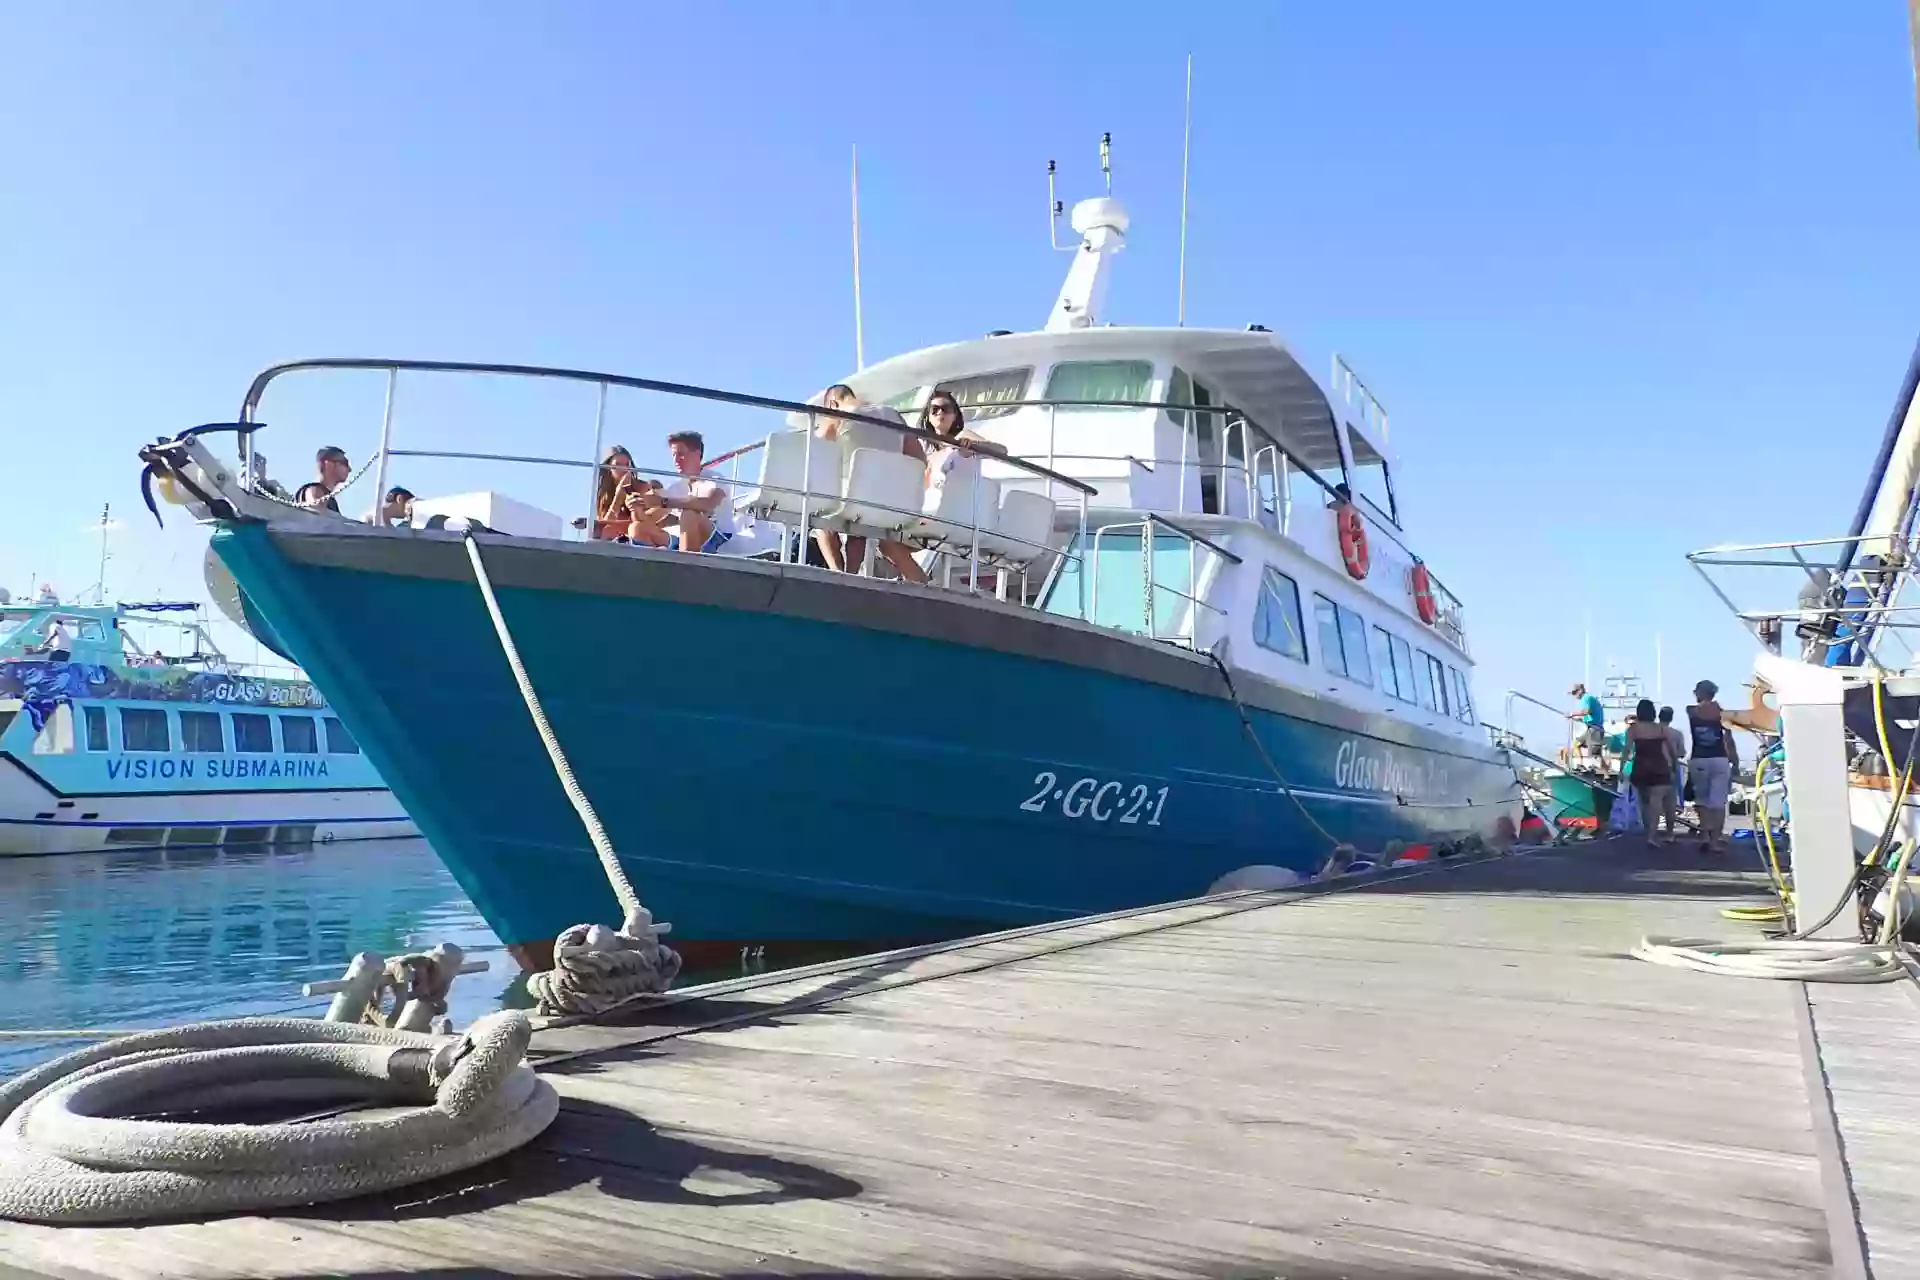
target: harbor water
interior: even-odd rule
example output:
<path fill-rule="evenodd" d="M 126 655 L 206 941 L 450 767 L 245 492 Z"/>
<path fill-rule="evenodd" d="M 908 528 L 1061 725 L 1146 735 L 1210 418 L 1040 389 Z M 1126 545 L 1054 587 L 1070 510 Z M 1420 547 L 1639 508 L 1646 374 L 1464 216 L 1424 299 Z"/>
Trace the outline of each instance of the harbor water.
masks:
<path fill-rule="evenodd" d="M 0 860 L 0 1032 L 58 1029 L 145 1029 L 208 1019 L 275 1014 L 320 1016 L 327 999 L 302 999 L 300 984 L 339 976 L 349 957 L 360 950 L 392 955 L 450 942 L 492 965 L 488 972 L 458 979 L 449 1006 L 456 1028 L 493 1009 L 531 1005 L 522 975 L 425 840 L 347 841 L 298 847 L 185 847 Z M 0 1076 L 11 1075 L 74 1046 L 74 1040 L 0 1036 Z M 681 984 L 733 976 L 737 970 L 683 973 Z"/>

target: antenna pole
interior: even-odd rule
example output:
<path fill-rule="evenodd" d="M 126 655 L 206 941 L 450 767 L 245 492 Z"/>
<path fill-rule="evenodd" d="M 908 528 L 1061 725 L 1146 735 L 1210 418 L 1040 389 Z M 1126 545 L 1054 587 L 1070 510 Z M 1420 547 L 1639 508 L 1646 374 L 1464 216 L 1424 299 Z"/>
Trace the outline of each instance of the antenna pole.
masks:
<path fill-rule="evenodd" d="M 1106 193 L 1110 196 L 1112 190 L 1110 156 L 1111 132 L 1103 132 L 1100 148 L 1101 165 L 1105 182 Z"/>
<path fill-rule="evenodd" d="M 100 522 L 100 548 L 99 575 L 97 581 L 98 603 L 104 605 L 106 601 L 107 588 L 105 574 L 108 557 L 108 542 L 110 518 L 110 504 L 104 504 Z"/>
<path fill-rule="evenodd" d="M 1656 662 L 1656 677 L 1655 700 L 1662 701 L 1664 688 L 1663 675 L 1663 655 L 1662 636 L 1656 632 L 1655 640 Z"/>
<path fill-rule="evenodd" d="M 1177 324 L 1184 328 L 1186 259 L 1188 219 L 1188 198 L 1191 144 L 1191 97 L 1193 60 L 1190 52 L 1187 59 L 1181 205 L 1179 248 L 1179 268 Z M 1920 5 L 1920 0 L 1913 1 Z"/>
<path fill-rule="evenodd" d="M 852 258 L 856 361 L 856 369 L 864 369 L 864 348 L 863 315 L 861 289 L 858 157 L 856 142 L 852 150 L 851 202 L 852 226 Z"/>

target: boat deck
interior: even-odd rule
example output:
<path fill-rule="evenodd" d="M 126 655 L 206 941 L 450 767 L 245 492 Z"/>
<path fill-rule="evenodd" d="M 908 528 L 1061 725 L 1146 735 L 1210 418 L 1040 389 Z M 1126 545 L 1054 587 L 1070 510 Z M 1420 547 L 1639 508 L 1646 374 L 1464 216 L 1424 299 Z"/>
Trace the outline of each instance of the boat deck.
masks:
<path fill-rule="evenodd" d="M 543 1030 L 535 1048 L 565 1101 L 558 1123 L 535 1145 L 473 1174 L 385 1197 L 291 1213 L 129 1229 L 0 1228 L 0 1275 L 80 1277 L 819 1275 L 1287 1276 L 1293 1280 L 1474 1278 L 1920 1276 L 1920 1108 L 1909 1082 L 1920 1053 L 1920 1004 L 1906 984 L 1818 988 L 1658 969 L 1623 954 L 1642 933 L 1727 934 L 1718 907 L 1754 896 L 1756 877 L 1623 842 L 1436 869 L 1329 892 L 1241 895 L 715 985 L 654 1011 L 648 1025 Z"/>

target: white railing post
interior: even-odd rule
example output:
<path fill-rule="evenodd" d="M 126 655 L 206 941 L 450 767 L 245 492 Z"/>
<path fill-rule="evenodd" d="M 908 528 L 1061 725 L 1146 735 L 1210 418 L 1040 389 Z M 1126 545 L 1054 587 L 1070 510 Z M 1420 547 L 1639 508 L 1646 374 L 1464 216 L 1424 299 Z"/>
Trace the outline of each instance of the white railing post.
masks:
<path fill-rule="evenodd" d="M 1049 472 L 1057 471 L 1056 458 L 1056 406 L 1050 403 L 1047 405 L 1048 417 L 1048 434 L 1047 467 Z M 1051 475 L 1047 479 L 1047 496 L 1050 501 L 1054 498 L 1054 481 Z"/>
<path fill-rule="evenodd" d="M 375 465 L 374 523 L 378 523 L 381 518 L 386 490 L 388 452 L 390 448 L 398 369 L 389 368 L 379 449 Z"/>
<path fill-rule="evenodd" d="M 1088 516 L 1087 495 L 1084 491 L 1079 491 L 1078 518 L 1078 532 L 1074 544 L 1079 561 L 1077 577 L 1079 586 L 1079 607 L 1082 620 L 1090 623 L 1094 620 L 1089 612 L 1088 589 L 1088 578 L 1090 562 L 1089 549 L 1087 542 L 1087 520 Z"/>
<path fill-rule="evenodd" d="M 799 546 L 796 551 L 797 563 L 805 565 L 807 558 L 807 548 L 811 538 L 811 492 L 812 474 L 811 461 L 817 429 L 817 414 L 808 413 L 807 436 L 803 446 L 803 468 L 800 511 Z M 838 447 L 837 439 L 834 443 Z"/>
<path fill-rule="evenodd" d="M 601 468 L 600 456 L 603 444 L 606 409 L 608 396 L 608 383 L 600 382 L 598 389 L 592 450 L 589 458 L 590 476 L 587 540 L 593 540 L 597 531 L 598 502 Z"/>

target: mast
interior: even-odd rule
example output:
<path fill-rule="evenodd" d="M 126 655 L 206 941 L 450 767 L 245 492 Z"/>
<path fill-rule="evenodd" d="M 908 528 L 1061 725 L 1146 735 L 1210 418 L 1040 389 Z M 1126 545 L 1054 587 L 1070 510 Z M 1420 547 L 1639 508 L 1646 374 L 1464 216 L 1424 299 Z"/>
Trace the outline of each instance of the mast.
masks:
<path fill-rule="evenodd" d="M 1192 83 L 1193 58 L 1190 52 L 1187 59 L 1184 129 L 1183 134 L 1183 155 L 1179 251 L 1178 296 L 1177 325 L 1184 328 L 1187 237 L 1189 205 L 1189 175 L 1190 171 Z M 1912 0 L 1913 4 L 1920 5 L 1920 0 Z"/>
<path fill-rule="evenodd" d="M 851 188 L 852 252 L 853 289 L 856 354 L 856 369 L 864 369 L 864 344 L 861 288 L 858 156 L 856 142 L 852 148 Z"/>

